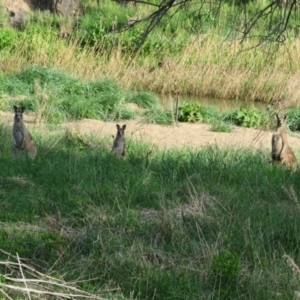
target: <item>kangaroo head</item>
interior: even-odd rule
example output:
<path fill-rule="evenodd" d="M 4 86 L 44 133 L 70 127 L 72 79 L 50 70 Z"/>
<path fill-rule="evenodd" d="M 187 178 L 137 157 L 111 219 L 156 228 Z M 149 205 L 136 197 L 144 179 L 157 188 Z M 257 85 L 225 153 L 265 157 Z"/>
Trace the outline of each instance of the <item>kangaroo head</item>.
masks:
<path fill-rule="evenodd" d="M 286 115 L 282 117 L 279 117 L 278 113 L 277 115 L 276 113 L 277 124 L 277 128 L 282 127 L 286 126 L 285 125 L 286 119 L 287 121 L 288 116 Z"/>
<path fill-rule="evenodd" d="M 125 135 L 125 133 L 126 125 L 123 125 L 122 127 L 118 124 L 116 125 L 117 129 L 117 136 L 119 136 L 120 137 Z"/>
<path fill-rule="evenodd" d="M 19 109 L 15 104 L 13 107 L 14 108 L 15 116 L 15 120 L 18 121 L 22 120 L 23 118 L 23 113 L 25 110 L 25 106 L 21 106 Z"/>

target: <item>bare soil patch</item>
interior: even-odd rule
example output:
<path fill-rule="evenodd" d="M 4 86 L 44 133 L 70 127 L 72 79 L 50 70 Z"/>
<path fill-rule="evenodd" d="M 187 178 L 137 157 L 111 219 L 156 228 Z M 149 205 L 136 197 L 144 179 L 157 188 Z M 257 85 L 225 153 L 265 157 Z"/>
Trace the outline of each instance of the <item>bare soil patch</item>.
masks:
<path fill-rule="evenodd" d="M 228 148 L 232 147 L 266 151 L 271 151 L 271 144 L 272 132 L 247 128 L 236 127 L 232 133 L 214 132 L 210 130 L 212 125 L 200 123 L 181 123 L 171 126 L 163 126 L 155 124 L 147 124 L 139 122 L 135 120 L 120 122 L 120 124 L 126 124 L 126 136 L 137 141 L 141 140 L 164 149 L 177 148 L 198 149 L 205 146 L 216 146 L 220 148 Z M 116 134 L 116 122 L 103 122 L 96 120 L 83 119 L 83 120 L 69 123 L 68 125 L 70 130 L 75 130 L 83 134 L 90 134 L 104 136 Z M 289 136 L 289 144 L 296 153 L 300 150 L 300 139 L 295 136 Z"/>
<path fill-rule="evenodd" d="M 177 125 L 165 126 L 154 124 L 146 124 L 136 120 L 129 120 L 118 122 L 105 122 L 91 119 L 85 119 L 78 121 L 70 122 L 61 126 L 62 129 L 67 129 L 71 131 L 75 131 L 83 135 L 91 135 L 103 137 L 110 137 L 115 136 L 117 130 L 115 125 L 118 123 L 121 125 L 126 124 L 126 137 L 136 141 L 143 141 L 164 149 L 177 148 L 197 149 L 209 145 L 215 145 L 221 148 L 226 147 L 237 147 L 242 148 L 267 150 L 271 151 L 271 142 L 272 132 L 246 128 L 238 127 L 231 133 L 214 132 L 210 130 L 211 125 L 200 123 L 180 123 Z M 13 121 L 13 113 L 0 112 L 1 122 L 12 127 Z M 300 138 L 296 136 L 289 136 L 289 144 L 296 153 L 300 150 Z M 38 127 L 34 127 L 34 116 L 32 115 L 26 115 L 25 118 L 28 128 L 33 128 L 37 131 L 46 129 L 42 125 Z"/>

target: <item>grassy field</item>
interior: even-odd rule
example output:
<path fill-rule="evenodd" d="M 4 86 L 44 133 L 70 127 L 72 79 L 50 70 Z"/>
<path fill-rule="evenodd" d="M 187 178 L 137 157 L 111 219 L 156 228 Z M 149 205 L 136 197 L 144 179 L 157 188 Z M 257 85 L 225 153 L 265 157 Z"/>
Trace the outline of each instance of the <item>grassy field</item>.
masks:
<path fill-rule="evenodd" d="M 12 111 L 13 104 L 24 104 L 28 112 L 34 113 L 35 129 L 31 131 L 39 149 L 35 161 L 28 158 L 14 159 L 11 154 L 11 128 L 0 124 L 0 211 L 0 299 L 66 299 L 71 292 L 74 299 L 201 299 L 210 300 L 245 299 L 256 300 L 275 299 L 286 300 L 295 299 L 300 292 L 299 246 L 300 242 L 300 185 L 299 170 L 293 173 L 270 162 L 270 153 L 240 148 L 203 147 L 197 151 L 188 148 L 163 150 L 128 139 L 128 160 L 121 160 L 110 153 L 112 139 L 108 137 L 81 136 L 59 127 L 66 121 L 87 118 L 118 121 L 133 118 L 163 124 L 174 124 L 174 109 L 163 109 L 156 95 L 150 92 L 182 96 L 186 94 L 252 101 L 273 101 L 274 106 L 267 106 L 265 111 L 242 107 L 232 112 L 223 113 L 197 103 L 180 102 L 179 121 L 212 123 L 212 130 L 230 132 L 234 125 L 270 129 L 273 112 L 297 105 L 299 92 L 299 40 L 293 35 L 282 45 L 268 43 L 258 48 L 251 48 L 258 41 L 249 39 L 242 46 L 229 31 L 237 9 L 225 4 L 220 13 L 225 18 L 213 19 L 208 12 L 201 24 L 195 23 L 199 16 L 190 16 L 188 9 L 151 35 L 138 56 L 128 65 L 143 28 L 138 26 L 132 31 L 107 34 L 112 29 L 119 29 L 137 14 L 142 17 L 148 12 L 135 6 L 121 7 L 111 1 L 104 1 L 100 10 L 92 0 L 84 2 L 85 17 L 75 26 L 72 19 L 66 20 L 46 14 L 35 14 L 21 31 L 10 28 L 1 14 L 0 47 L 0 110 Z M 300 131 L 300 109 L 294 108 L 288 111 L 291 130 Z M 62 38 L 61 33 L 70 34 L 68 39 Z M 130 109 L 133 103 L 139 110 Z M 186 24 L 178 31 L 179 24 Z"/>
<path fill-rule="evenodd" d="M 24 278 L 40 277 L 44 274 L 102 298 L 154 299 L 292 299 L 299 288 L 299 245 L 300 241 L 299 204 L 299 172 L 291 173 L 286 169 L 271 165 L 269 153 L 259 152 L 254 153 L 244 149 L 219 149 L 211 146 L 197 151 L 172 149 L 164 151 L 128 140 L 128 160 L 121 160 L 110 154 L 111 140 L 85 137 L 98 147 L 91 149 L 79 135 L 68 132 L 43 135 L 39 132 L 32 131 L 40 151 L 36 159 L 12 159 L 10 129 L 1 125 L 1 186 L 0 205 L 2 213 L 0 219 L 1 250 L 6 251 L 0 253 L 0 284 L 10 284 L 12 279 L 18 277 L 19 267 L 13 264 L 17 260 L 10 255 L 19 255 L 23 263 L 37 269 L 38 275 L 24 267 Z M 3 291 L 15 299 L 21 294 L 3 287 Z M 36 290 L 42 287 L 42 282 L 33 286 Z M 53 285 L 51 291 L 58 292 L 59 287 Z M 29 299 L 26 294 L 19 299 Z"/>

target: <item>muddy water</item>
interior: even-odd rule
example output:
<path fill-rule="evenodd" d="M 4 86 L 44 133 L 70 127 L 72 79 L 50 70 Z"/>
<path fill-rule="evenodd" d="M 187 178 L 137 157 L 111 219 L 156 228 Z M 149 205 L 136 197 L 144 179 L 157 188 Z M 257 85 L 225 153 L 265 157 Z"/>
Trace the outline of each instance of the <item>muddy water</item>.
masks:
<path fill-rule="evenodd" d="M 220 99 L 212 98 L 201 98 L 193 96 L 179 96 L 179 105 L 183 103 L 184 101 L 190 103 L 192 103 L 197 102 L 206 107 L 208 106 L 216 108 L 219 111 L 232 111 L 241 107 L 242 106 L 244 106 L 248 108 L 254 107 L 260 110 L 265 110 L 267 106 L 267 104 L 266 103 L 258 102 L 248 102 L 237 100 Z M 163 95 L 165 96 L 159 96 L 162 101 L 164 107 L 168 108 L 171 107 L 175 106 L 176 100 L 176 96 L 167 96 Z"/>

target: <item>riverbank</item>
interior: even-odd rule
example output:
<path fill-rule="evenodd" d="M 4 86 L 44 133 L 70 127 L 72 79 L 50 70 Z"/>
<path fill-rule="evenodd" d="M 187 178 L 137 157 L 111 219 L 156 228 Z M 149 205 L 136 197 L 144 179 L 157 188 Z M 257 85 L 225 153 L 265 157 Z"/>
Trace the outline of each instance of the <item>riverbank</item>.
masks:
<path fill-rule="evenodd" d="M 221 99 L 228 99 L 245 101 L 250 103 L 256 101 L 275 104 L 279 110 L 298 105 L 300 97 L 300 40 L 296 38 L 287 39 L 284 44 L 267 43 L 257 46 L 257 39 L 246 40 L 241 44 L 237 38 L 228 38 L 224 32 L 219 33 L 213 29 L 209 29 L 205 33 L 193 34 L 183 31 L 174 36 L 167 32 L 162 35 L 160 28 L 148 39 L 142 54 L 132 59 L 132 52 L 129 46 L 135 41 L 134 37 L 141 31 L 139 27 L 132 32 L 126 32 L 110 35 L 99 36 L 99 41 L 83 43 L 80 35 L 83 29 L 73 28 L 69 39 L 65 39 L 60 36 L 60 31 L 67 26 L 66 21 L 47 14 L 39 14 L 28 22 L 22 32 L 5 25 L 1 33 L 2 39 L 0 59 L 0 76 L 18 73 L 29 68 L 33 65 L 49 68 L 53 68 L 84 80 L 95 81 L 110 79 L 115 81 L 127 91 L 145 91 L 173 97 L 188 95 Z M 84 33 L 92 35 L 96 29 L 88 27 Z M 102 5 L 110 5 L 108 1 Z M 111 42 L 107 37 L 111 38 L 115 43 Z M 122 9 L 125 16 L 127 11 Z"/>
<path fill-rule="evenodd" d="M 209 38 L 192 40 L 177 57 L 169 57 L 163 53 L 159 59 L 165 62 L 162 66 L 158 66 L 158 59 L 151 57 L 135 60 L 128 66 L 130 59 L 127 55 L 122 54 L 121 49 L 116 48 L 109 56 L 99 54 L 95 55 L 94 49 L 87 49 L 79 50 L 77 42 L 48 45 L 44 50 L 44 45 L 28 45 L 29 41 L 20 40 L 21 45 L 16 45 L 13 52 L 8 52 L 0 57 L 1 71 L 7 74 L 18 72 L 27 68 L 34 64 L 42 66 L 50 66 L 86 80 L 96 81 L 111 78 L 127 90 L 151 91 L 158 94 L 173 95 L 196 95 L 200 97 L 210 97 L 224 99 L 238 99 L 249 102 L 260 101 L 268 103 L 279 103 L 283 109 L 298 104 L 299 100 L 300 72 L 299 56 L 300 50 L 300 39 L 281 46 L 272 57 L 267 56 L 270 50 L 259 48 L 241 52 L 243 48 L 237 45 L 237 42 L 224 43 L 224 38 L 213 36 Z M 35 33 L 32 39 L 37 40 L 42 40 L 46 38 L 42 33 Z M 253 46 L 250 42 L 246 47 L 251 48 Z"/>

